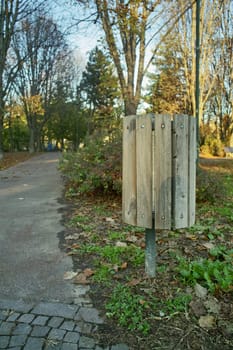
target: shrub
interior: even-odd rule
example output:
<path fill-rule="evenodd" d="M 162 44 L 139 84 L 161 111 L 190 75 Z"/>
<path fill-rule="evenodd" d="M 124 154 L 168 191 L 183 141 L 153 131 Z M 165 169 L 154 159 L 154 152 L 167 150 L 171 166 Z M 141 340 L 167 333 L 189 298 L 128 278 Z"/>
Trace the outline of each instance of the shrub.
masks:
<path fill-rule="evenodd" d="M 197 179 L 196 198 L 197 202 L 208 202 L 213 203 L 221 197 L 222 198 L 225 194 L 226 192 L 223 181 L 221 176 L 215 173 L 204 170 L 200 168 L 199 167 L 197 175 Z"/>
<path fill-rule="evenodd" d="M 86 140 L 85 146 L 77 151 L 76 153 L 65 153 L 59 166 L 70 182 L 70 186 L 74 192 L 74 190 L 80 193 L 104 193 L 108 194 L 112 193 L 117 194 L 121 194 L 121 169 L 122 147 L 121 136 L 119 132 L 111 138 L 97 136 L 93 136 Z"/>
<path fill-rule="evenodd" d="M 206 136 L 205 142 L 201 147 L 201 152 L 204 154 L 210 154 L 214 156 L 223 156 L 223 145 L 220 139 L 216 138 L 212 136 L 208 136 L 207 138 Z"/>

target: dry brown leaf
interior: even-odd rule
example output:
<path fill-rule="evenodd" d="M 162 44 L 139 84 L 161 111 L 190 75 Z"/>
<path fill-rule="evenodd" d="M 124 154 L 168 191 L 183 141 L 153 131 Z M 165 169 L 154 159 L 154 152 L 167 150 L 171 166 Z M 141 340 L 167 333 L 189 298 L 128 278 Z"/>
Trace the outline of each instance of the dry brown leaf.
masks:
<path fill-rule="evenodd" d="M 91 276 L 95 273 L 94 272 L 91 268 L 86 268 L 83 272 L 86 277 L 90 277 Z"/>
<path fill-rule="evenodd" d="M 139 284 L 140 284 L 141 280 L 139 279 L 133 278 L 135 279 L 133 279 L 126 284 L 129 286 L 135 286 Z"/>
<path fill-rule="evenodd" d="M 216 320 L 214 316 L 210 315 L 205 315 L 207 316 L 201 316 L 199 320 L 199 326 L 202 328 L 207 329 L 211 329 L 216 327 Z"/>
<path fill-rule="evenodd" d="M 127 262 L 123 262 L 125 263 L 122 263 L 121 268 L 122 269 L 126 269 L 128 265 Z"/>
<path fill-rule="evenodd" d="M 79 249 L 80 247 L 80 245 L 75 243 L 73 244 L 72 244 L 71 248 L 74 249 Z"/>
<path fill-rule="evenodd" d="M 87 280 L 87 277 L 83 272 L 79 274 L 74 278 L 73 282 L 77 284 L 89 284 L 90 282 L 90 280 Z"/>

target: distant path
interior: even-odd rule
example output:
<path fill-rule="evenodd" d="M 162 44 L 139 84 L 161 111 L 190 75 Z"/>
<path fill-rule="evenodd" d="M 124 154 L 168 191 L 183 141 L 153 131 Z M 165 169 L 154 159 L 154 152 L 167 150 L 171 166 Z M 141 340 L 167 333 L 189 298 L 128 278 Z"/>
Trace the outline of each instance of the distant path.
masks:
<path fill-rule="evenodd" d="M 51 301 L 72 302 L 75 295 L 72 284 L 63 280 L 64 272 L 72 270 L 72 260 L 58 249 L 59 240 L 57 234 L 64 230 L 60 222 L 62 218 L 59 209 L 62 207 L 58 200 L 62 194 L 62 182 L 57 168 L 59 154 L 51 152 L 37 156 L 6 170 L 0 172 L 0 299 L 5 298 L 22 299 L 34 301 L 44 300 Z"/>

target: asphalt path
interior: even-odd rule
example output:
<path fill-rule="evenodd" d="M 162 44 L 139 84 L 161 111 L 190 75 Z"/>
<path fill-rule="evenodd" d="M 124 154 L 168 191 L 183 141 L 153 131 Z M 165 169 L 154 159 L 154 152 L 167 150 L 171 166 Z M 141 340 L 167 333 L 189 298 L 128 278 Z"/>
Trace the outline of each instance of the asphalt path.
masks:
<path fill-rule="evenodd" d="M 59 249 L 59 241 L 58 234 L 65 230 L 61 223 L 62 217 L 62 205 L 59 200 L 62 196 L 63 186 L 61 176 L 57 170 L 59 154 L 52 152 L 39 155 L 8 169 L 0 171 L 0 299 L 8 298 L 35 301 L 45 300 L 49 301 L 72 302 L 76 296 L 74 286 L 68 281 L 64 280 L 64 273 L 72 270 L 72 259 Z"/>

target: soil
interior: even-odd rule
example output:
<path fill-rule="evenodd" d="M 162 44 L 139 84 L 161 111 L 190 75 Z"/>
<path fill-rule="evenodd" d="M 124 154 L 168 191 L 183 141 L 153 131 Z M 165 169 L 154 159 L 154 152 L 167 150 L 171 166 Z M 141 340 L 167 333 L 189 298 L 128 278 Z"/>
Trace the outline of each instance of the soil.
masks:
<path fill-rule="evenodd" d="M 8 152 L 4 153 L 4 158 L 0 160 L 0 170 L 3 169 L 5 169 L 17 164 L 17 163 L 25 161 L 33 156 L 27 152 L 23 152 Z"/>
<path fill-rule="evenodd" d="M 91 289 L 90 296 L 96 308 L 105 316 L 106 312 L 105 306 L 115 286 L 119 283 L 130 286 L 136 295 L 142 296 L 143 300 L 156 300 L 156 309 L 149 303 L 143 317 L 150 323 L 150 331 L 145 335 L 137 330 L 130 330 L 125 327 L 120 327 L 115 318 L 106 318 L 105 324 L 101 326 L 95 335 L 105 347 L 119 342 L 128 344 L 130 350 L 201 350 L 233 350 L 233 287 L 227 292 L 216 290 L 214 294 L 206 293 L 200 296 L 201 290 L 197 290 L 196 286 L 184 285 L 178 275 L 177 268 L 178 264 L 177 256 L 181 255 L 190 260 L 209 257 L 208 244 L 222 244 L 227 245 L 229 249 L 233 249 L 233 232 L 232 221 L 223 220 L 220 216 L 214 222 L 215 228 L 223 230 L 224 236 L 220 235 L 210 241 L 208 235 L 213 228 L 210 224 L 209 232 L 200 228 L 200 233 L 194 235 L 190 230 L 168 231 L 156 232 L 157 258 L 157 270 L 155 278 L 149 278 L 145 275 L 144 266 L 135 267 L 129 263 L 124 264 L 124 267 L 116 268 L 110 284 L 104 284 L 96 283 L 91 273 L 95 271 L 97 254 L 89 254 L 81 252 L 80 248 L 84 244 L 93 242 L 94 235 L 98 243 L 104 245 L 110 243 L 107 232 L 124 232 L 125 238 L 120 240 L 124 243 L 135 245 L 143 250 L 145 248 L 144 231 L 130 228 L 122 223 L 121 216 L 121 200 L 117 197 L 92 196 L 64 198 L 68 208 L 63 213 L 63 219 L 66 226 L 66 230 L 62 239 L 61 247 L 68 255 L 72 256 L 75 272 L 84 273 L 83 283 L 90 284 Z M 202 169 L 223 173 L 227 172 L 233 175 L 233 160 L 210 158 L 201 160 Z M 189 295 L 193 298 L 182 311 L 171 308 L 163 309 L 164 300 L 173 300 L 182 294 Z M 198 204 L 197 209 L 198 220 L 203 215 L 211 220 L 214 214 L 211 209 L 203 214 L 201 209 L 203 204 Z M 73 220 L 77 217 L 90 218 L 85 226 Z M 27 159 L 20 154 L 19 159 L 16 155 L 12 159 L 12 164 Z M 10 166 L 11 160 L 9 156 L 4 166 Z M 80 280 L 76 279 L 72 282 L 80 284 Z"/>
<path fill-rule="evenodd" d="M 232 222 L 222 218 L 215 218 L 214 227 L 210 226 L 206 231 L 201 229 L 196 235 L 186 229 L 175 231 L 164 231 L 156 232 L 157 258 L 157 270 L 155 278 L 149 278 L 145 275 L 144 266 L 135 268 L 129 263 L 126 267 L 117 269 L 114 274 L 110 285 L 96 283 L 89 275 L 85 276 L 85 271 L 95 271 L 97 255 L 93 253 L 83 254 L 79 250 L 82 245 L 91 243 L 94 235 L 99 244 L 105 245 L 109 243 L 107 232 L 111 231 L 124 232 L 125 236 L 123 243 L 136 245 L 143 250 L 145 246 L 145 236 L 141 229 L 133 231 L 121 221 L 121 200 L 115 197 L 109 198 L 97 196 L 80 196 L 69 200 L 70 205 L 69 212 L 65 213 L 64 218 L 67 228 L 64 238 L 63 248 L 73 259 L 75 269 L 84 277 L 83 283 L 88 283 L 91 287 L 90 295 L 97 309 L 101 310 L 102 315 L 106 315 L 105 306 L 115 286 L 119 283 L 130 286 L 136 295 L 150 301 L 156 299 L 156 307 L 152 308 L 148 302 L 148 308 L 144 315 L 144 319 L 148 321 L 151 327 L 149 333 L 145 335 L 140 331 L 118 326 L 116 319 L 106 318 L 106 322 L 97 335 L 104 347 L 120 341 L 128 344 L 130 349 L 146 350 L 150 349 L 159 350 L 184 350 L 188 349 L 195 350 L 233 350 L 233 285 L 227 293 L 217 290 L 213 294 L 209 293 L 203 296 L 199 295 L 198 286 L 193 286 L 184 285 L 178 275 L 177 269 L 178 265 L 177 256 L 181 255 L 188 259 L 193 260 L 203 258 L 210 258 L 208 245 L 226 245 L 229 249 L 233 249 L 233 231 Z M 220 176 L 226 173 L 233 174 L 233 160 L 227 160 L 223 158 L 202 158 L 200 162 L 203 170 L 219 172 Z M 164 301 L 175 299 L 182 295 L 190 295 L 192 301 L 188 303 L 185 310 L 180 311 L 175 309 L 164 309 Z M 214 213 L 210 210 L 202 214 L 202 203 L 197 205 L 197 216 L 200 221 L 203 215 L 211 224 Z M 91 229 L 85 230 L 83 225 L 77 223 L 69 224 L 76 217 L 90 218 Z M 208 238 L 213 229 L 223 230 L 224 234 L 211 239 Z M 76 279 L 76 283 L 82 283 L 81 279 Z"/>

